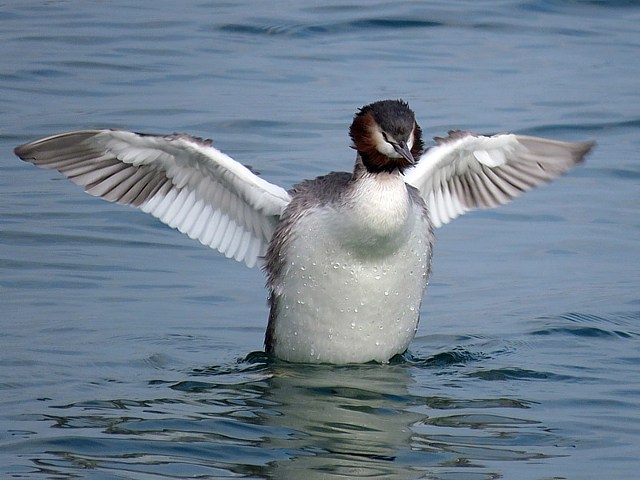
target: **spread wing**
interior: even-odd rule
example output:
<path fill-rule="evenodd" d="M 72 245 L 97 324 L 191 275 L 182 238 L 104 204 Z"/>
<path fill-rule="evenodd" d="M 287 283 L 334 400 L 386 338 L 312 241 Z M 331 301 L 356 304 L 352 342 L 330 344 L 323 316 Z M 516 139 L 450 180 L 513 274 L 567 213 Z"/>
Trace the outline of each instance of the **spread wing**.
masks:
<path fill-rule="evenodd" d="M 16 147 L 15 153 L 22 159 L 44 168 L 58 170 L 91 195 L 139 208 L 200 242 L 252 267 L 264 253 L 281 213 L 291 198 L 285 190 L 258 177 L 247 168 L 213 147 L 211 141 L 187 135 L 156 136 L 117 130 L 88 130 L 58 134 Z"/>
<path fill-rule="evenodd" d="M 438 227 L 473 209 L 492 207 L 508 203 L 514 198 L 564 173 L 583 160 L 585 156 L 594 146 L 595 142 L 571 143 L 513 134 L 500 134 L 492 136 L 483 136 L 467 132 L 453 131 L 445 138 L 435 138 L 436 144 L 424 152 L 415 167 L 405 173 L 405 181 L 418 189 L 427 203 L 434 226 Z"/>

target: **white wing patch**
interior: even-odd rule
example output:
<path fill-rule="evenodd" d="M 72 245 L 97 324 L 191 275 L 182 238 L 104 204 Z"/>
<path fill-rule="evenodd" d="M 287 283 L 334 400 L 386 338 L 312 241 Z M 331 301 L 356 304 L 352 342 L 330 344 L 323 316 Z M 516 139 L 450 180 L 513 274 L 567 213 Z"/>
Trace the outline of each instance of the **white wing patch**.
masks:
<path fill-rule="evenodd" d="M 87 193 L 112 201 L 137 207 L 192 238 L 252 267 L 265 252 L 279 217 L 291 198 L 285 190 L 262 179 L 245 167 L 213 147 L 210 142 L 186 135 L 155 136 L 116 130 L 94 130 L 65 133 L 32 142 L 16 148 L 16 154 L 21 158 L 44 168 L 57 169 L 75 183 L 82 186 Z"/>
<path fill-rule="evenodd" d="M 453 131 L 445 138 L 436 138 L 436 144 L 424 153 L 416 166 L 406 172 L 404 180 L 419 190 L 427 203 L 434 226 L 438 227 L 473 209 L 492 207 L 510 202 L 515 197 L 566 172 L 584 159 L 585 155 L 593 148 L 595 142 L 571 143 L 511 134 L 500 134 L 492 136 L 483 136 L 465 132 Z"/>

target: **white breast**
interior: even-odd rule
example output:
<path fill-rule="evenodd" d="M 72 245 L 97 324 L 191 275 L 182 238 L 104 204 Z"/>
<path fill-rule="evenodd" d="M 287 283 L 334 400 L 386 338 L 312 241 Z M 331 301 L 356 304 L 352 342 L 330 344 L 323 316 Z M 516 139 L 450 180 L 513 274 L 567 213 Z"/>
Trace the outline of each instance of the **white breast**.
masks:
<path fill-rule="evenodd" d="M 340 206 L 314 208 L 300 217 L 289 239 L 286 262 L 277 286 L 279 310 L 273 326 L 274 352 L 279 358 L 297 362 L 359 363 L 373 360 L 383 362 L 406 350 L 415 333 L 422 299 L 430 266 L 431 231 L 421 206 L 410 198 L 402 178 L 398 176 L 378 174 L 361 182 L 348 202 Z"/>

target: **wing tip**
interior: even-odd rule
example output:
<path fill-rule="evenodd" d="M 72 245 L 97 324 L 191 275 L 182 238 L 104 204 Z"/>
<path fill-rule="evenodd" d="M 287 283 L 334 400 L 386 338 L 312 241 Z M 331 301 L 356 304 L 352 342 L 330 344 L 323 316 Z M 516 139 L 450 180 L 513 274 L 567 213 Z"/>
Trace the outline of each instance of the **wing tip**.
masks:
<path fill-rule="evenodd" d="M 13 151 L 15 155 L 24 161 L 28 161 L 32 159 L 29 157 L 30 153 L 33 150 L 31 146 L 32 144 L 30 141 L 29 143 L 25 143 L 15 147 Z"/>
<path fill-rule="evenodd" d="M 37 155 L 49 151 L 55 151 L 64 149 L 81 142 L 102 132 L 111 131 L 119 131 L 115 129 L 104 128 L 106 129 L 79 130 L 63 132 L 44 137 L 19 145 L 14 148 L 14 154 L 22 160 L 34 163 L 38 161 Z"/>
<path fill-rule="evenodd" d="M 581 142 L 573 144 L 572 155 L 574 160 L 576 164 L 580 164 L 585 162 L 587 156 L 594 150 L 598 143 L 594 140 L 588 140 L 590 141 Z"/>

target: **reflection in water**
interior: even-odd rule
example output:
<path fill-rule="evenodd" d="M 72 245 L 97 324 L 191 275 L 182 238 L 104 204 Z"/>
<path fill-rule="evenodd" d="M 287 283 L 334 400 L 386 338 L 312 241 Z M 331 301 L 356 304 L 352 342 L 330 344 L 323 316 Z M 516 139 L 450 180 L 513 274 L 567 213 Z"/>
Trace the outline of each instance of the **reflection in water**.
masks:
<path fill-rule="evenodd" d="M 81 468 L 124 475 L 128 478 L 204 477 L 236 475 L 267 478 L 460 478 L 482 479 L 495 478 L 491 461 L 541 461 L 559 439 L 538 423 L 513 412 L 523 412 L 531 406 L 525 401 L 506 398 L 464 399 L 439 395 L 416 395 L 412 390 L 429 388 L 413 382 L 416 364 L 403 360 L 393 365 L 329 366 L 307 366 L 272 363 L 259 354 L 250 361 L 229 366 L 204 368 L 189 373 L 179 381 L 153 380 L 148 386 L 166 396 L 150 400 L 96 400 L 51 407 L 39 420 L 48 423 L 50 435 L 20 445 L 24 453 L 37 452 L 31 459 L 38 471 L 68 479 Z M 442 353 L 422 362 L 436 364 L 434 381 L 443 374 Z M 459 352 L 448 357 L 461 359 Z M 65 429 L 56 436 L 55 429 Z"/>
<path fill-rule="evenodd" d="M 406 467 L 400 459 L 410 449 L 412 434 L 411 425 L 423 417 L 406 408 L 411 402 L 408 390 L 411 380 L 408 369 L 401 366 L 371 366 L 338 368 L 334 367 L 305 368 L 275 367 L 264 398 L 274 403 L 275 415 L 262 417 L 273 425 L 291 430 L 292 434 L 284 439 L 269 439 L 265 445 L 271 448 L 293 449 L 298 453 L 284 462 L 274 462 L 269 472 L 275 478 L 299 478 L 302 471 L 306 478 L 329 478 L 343 476 L 406 478 Z"/>

